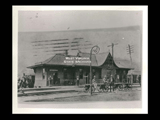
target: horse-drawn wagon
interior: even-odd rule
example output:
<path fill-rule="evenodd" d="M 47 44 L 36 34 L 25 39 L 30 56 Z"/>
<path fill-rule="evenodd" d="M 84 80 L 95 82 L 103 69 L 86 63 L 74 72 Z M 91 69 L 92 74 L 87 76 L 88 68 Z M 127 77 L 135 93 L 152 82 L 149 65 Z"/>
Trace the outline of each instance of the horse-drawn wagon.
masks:
<path fill-rule="evenodd" d="M 98 92 L 109 92 L 110 90 L 110 93 L 112 88 L 113 92 L 115 90 L 128 90 L 132 89 L 132 87 L 131 83 L 124 83 L 120 82 L 118 83 L 114 83 L 108 82 L 110 83 L 97 83 L 97 87 L 96 89 L 92 83 L 92 91 L 95 92 L 97 88 Z M 91 90 L 90 84 L 85 84 L 84 88 L 85 90 L 83 91 L 87 92 L 90 92 Z"/>

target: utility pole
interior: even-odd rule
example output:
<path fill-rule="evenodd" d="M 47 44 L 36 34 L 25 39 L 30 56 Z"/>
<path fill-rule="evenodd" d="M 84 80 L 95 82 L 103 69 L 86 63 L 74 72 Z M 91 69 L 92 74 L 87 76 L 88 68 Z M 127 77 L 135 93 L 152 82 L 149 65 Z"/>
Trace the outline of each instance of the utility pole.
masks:
<path fill-rule="evenodd" d="M 133 44 L 132 46 L 128 44 L 127 48 L 128 46 L 127 51 L 127 53 L 131 55 L 130 56 L 131 65 L 132 67 L 132 60 L 131 53 L 133 53 Z"/>
<path fill-rule="evenodd" d="M 133 52 L 133 44 L 132 46 L 128 44 L 127 49 L 126 49 L 128 54 L 130 55 L 130 60 L 131 64 L 130 62 L 132 68 L 132 59 L 131 55 Z M 132 76 L 132 69 L 131 72 L 131 85 L 133 81 Z"/>
<path fill-rule="evenodd" d="M 110 44 L 112 45 L 108 45 L 108 47 L 112 47 L 112 71 L 113 73 L 113 68 L 114 56 L 114 45 L 118 45 L 118 43 L 113 44 L 115 43 Z"/>
<path fill-rule="evenodd" d="M 111 45 L 112 48 L 112 75 L 114 79 L 116 77 L 113 75 L 114 71 L 113 63 L 114 61 L 114 53 L 113 55 L 114 51 L 114 45 L 117 45 L 119 43 L 114 43 L 116 44 L 112 43 L 113 44 L 107 46 L 110 47 Z M 111 85 L 110 87 L 110 93 L 111 91 Z M 114 92 L 114 87 L 113 90 Z"/>

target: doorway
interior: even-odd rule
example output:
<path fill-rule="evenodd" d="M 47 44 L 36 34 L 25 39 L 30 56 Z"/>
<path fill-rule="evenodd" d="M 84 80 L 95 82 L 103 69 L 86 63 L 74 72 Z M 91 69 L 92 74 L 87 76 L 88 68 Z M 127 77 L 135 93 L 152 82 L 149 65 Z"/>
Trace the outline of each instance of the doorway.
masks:
<path fill-rule="evenodd" d="M 89 80 L 88 77 L 89 79 L 88 75 L 90 74 L 86 73 L 85 75 L 86 79 L 86 84 L 89 84 Z"/>
<path fill-rule="evenodd" d="M 58 71 L 49 71 L 48 74 L 47 82 L 47 86 L 51 86 L 55 85 L 56 81 L 57 83 L 58 77 Z"/>

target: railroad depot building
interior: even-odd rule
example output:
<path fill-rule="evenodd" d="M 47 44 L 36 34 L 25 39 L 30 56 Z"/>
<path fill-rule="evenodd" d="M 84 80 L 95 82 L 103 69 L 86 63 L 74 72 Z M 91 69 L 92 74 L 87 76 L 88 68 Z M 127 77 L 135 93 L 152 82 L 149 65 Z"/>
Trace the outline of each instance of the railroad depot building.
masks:
<path fill-rule="evenodd" d="M 76 76 L 79 76 L 80 80 L 79 84 L 82 85 L 90 82 L 90 63 L 82 63 L 70 62 L 65 63 L 66 57 L 90 58 L 90 50 L 94 45 L 98 45 L 100 47 L 100 51 L 97 55 L 93 53 L 92 58 L 92 78 L 94 74 L 96 77 L 96 81 L 100 83 L 106 74 L 108 78 L 112 73 L 116 81 L 119 77 L 119 81 L 116 82 L 122 82 L 127 76 L 129 70 L 131 70 L 131 64 L 129 54 L 127 54 L 126 48 L 129 44 L 134 46 L 134 54 L 132 54 L 132 60 L 137 64 L 136 68 L 132 63 L 133 69 L 141 71 L 141 41 L 142 37 L 141 26 L 127 26 L 129 27 L 111 28 L 90 29 L 80 30 L 71 30 L 57 31 L 23 32 L 18 32 L 18 73 L 23 73 L 24 68 L 32 71 L 35 76 L 35 82 L 34 86 L 41 86 L 60 85 L 64 85 L 71 84 L 76 85 Z M 113 48 L 107 47 L 113 43 L 119 43 L 114 48 L 114 60 L 113 65 L 114 71 L 112 71 L 112 55 L 109 51 Z M 55 82 L 48 82 L 52 78 L 59 79 Z"/>
<path fill-rule="evenodd" d="M 52 82 L 50 84 L 49 81 L 50 77 L 54 79 L 56 75 L 57 79 L 58 77 L 59 83 L 58 85 L 65 85 L 67 84 L 67 82 L 73 83 L 73 85 L 76 85 L 76 76 L 79 76 L 80 79 L 79 84 L 82 85 L 90 83 L 90 63 L 88 62 L 82 62 L 76 63 L 74 59 L 74 62 L 66 62 L 66 58 L 77 58 L 75 57 L 82 58 L 88 58 L 90 57 L 90 53 L 86 53 L 79 51 L 78 50 L 77 54 L 71 55 L 67 52 L 64 54 L 57 54 L 44 61 L 35 64 L 35 65 L 27 67 L 28 68 L 33 69 L 35 74 L 35 85 L 33 86 L 48 86 L 57 85 Z M 110 53 L 111 52 L 103 52 L 105 53 L 93 54 L 92 55 L 92 78 L 95 74 L 97 83 L 101 83 L 104 76 L 105 75 L 106 75 L 108 79 L 112 73 L 115 79 L 115 82 L 122 82 L 123 80 L 127 80 L 127 75 L 128 71 L 132 69 L 130 65 L 131 64 L 126 64 L 126 62 L 122 60 L 122 61 L 113 60 L 113 67 L 112 64 L 112 57 Z M 119 81 L 117 80 L 117 76 L 119 76 Z M 111 70 L 114 69 L 114 71 Z"/>

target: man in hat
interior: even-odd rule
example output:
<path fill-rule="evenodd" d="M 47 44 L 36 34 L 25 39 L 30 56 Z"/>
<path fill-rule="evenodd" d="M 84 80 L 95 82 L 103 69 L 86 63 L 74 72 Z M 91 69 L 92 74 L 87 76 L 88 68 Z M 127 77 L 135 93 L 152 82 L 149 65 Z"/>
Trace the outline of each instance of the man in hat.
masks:
<path fill-rule="evenodd" d="M 110 82 L 110 93 L 111 91 L 111 86 L 113 89 L 114 92 L 114 79 L 112 74 L 111 73 Z"/>
<path fill-rule="evenodd" d="M 106 75 L 104 75 L 103 81 L 105 84 L 106 80 Z"/>
<path fill-rule="evenodd" d="M 105 86 L 107 85 L 108 81 L 107 80 L 107 76 L 105 75 L 103 79 L 103 82 Z"/>
<path fill-rule="evenodd" d="M 52 83 L 52 78 L 50 74 L 48 81 L 48 82 L 49 87 Z"/>

